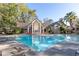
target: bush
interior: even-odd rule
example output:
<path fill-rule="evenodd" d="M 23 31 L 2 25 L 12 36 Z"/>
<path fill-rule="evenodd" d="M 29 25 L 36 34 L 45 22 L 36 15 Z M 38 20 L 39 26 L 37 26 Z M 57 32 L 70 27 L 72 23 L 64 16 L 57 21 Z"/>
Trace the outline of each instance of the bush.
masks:
<path fill-rule="evenodd" d="M 17 27 L 16 26 L 15 33 L 18 34 L 22 33 L 22 29 Z"/>
<path fill-rule="evenodd" d="M 4 32 L 7 34 L 13 34 L 14 29 L 12 28 L 5 28 Z"/>
<path fill-rule="evenodd" d="M 44 28 L 44 32 L 46 32 L 50 34 L 53 34 L 54 33 L 51 27 L 50 26 L 48 27 L 45 29 Z"/>
<path fill-rule="evenodd" d="M 60 33 L 61 33 L 65 34 L 66 32 L 65 28 L 64 27 L 60 27 Z"/>
<path fill-rule="evenodd" d="M 3 30 L 3 28 L 0 28 L 0 34 L 2 34 Z"/>
<path fill-rule="evenodd" d="M 0 28 L 0 34 L 4 34 L 3 33 L 10 35 L 11 34 L 18 34 L 23 33 L 23 29 L 16 27 L 12 28 Z"/>

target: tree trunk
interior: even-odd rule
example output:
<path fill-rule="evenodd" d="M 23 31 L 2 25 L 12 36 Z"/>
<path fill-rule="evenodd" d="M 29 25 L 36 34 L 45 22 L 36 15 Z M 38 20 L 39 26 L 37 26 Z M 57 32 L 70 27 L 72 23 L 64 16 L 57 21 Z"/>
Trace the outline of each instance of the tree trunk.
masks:
<path fill-rule="evenodd" d="M 70 25 L 71 29 L 74 29 L 73 24 L 71 18 L 70 20 Z"/>
<path fill-rule="evenodd" d="M 76 32 L 76 29 L 73 25 L 72 19 L 71 21 L 70 19 L 70 24 L 72 31 L 72 32 Z"/>

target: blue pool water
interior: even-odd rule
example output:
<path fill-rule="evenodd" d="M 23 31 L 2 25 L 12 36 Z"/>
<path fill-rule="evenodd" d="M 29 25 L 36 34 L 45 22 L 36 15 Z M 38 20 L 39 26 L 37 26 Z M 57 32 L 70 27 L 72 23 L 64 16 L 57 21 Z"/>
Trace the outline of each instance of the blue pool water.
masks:
<path fill-rule="evenodd" d="M 17 36 L 16 40 L 21 43 L 23 43 L 23 44 L 28 46 L 36 50 L 37 51 L 43 51 L 50 47 L 51 46 L 64 41 L 65 37 L 64 35 L 56 35 L 52 36 L 54 35 L 50 36 L 45 36 L 31 35 L 22 35 L 18 37 Z"/>
<path fill-rule="evenodd" d="M 63 35 L 56 35 L 46 36 L 32 35 L 22 35 L 18 37 L 17 36 L 16 41 L 17 41 L 24 44 L 25 45 L 26 45 L 34 49 L 39 52 L 39 51 L 43 51 L 52 46 L 58 44 L 56 43 L 60 43 L 63 42 L 67 40 L 67 41 L 79 41 L 79 40 L 78 40 L 79 36 L 73 37 L 75 36 L 71 36 L 67 35 L 69 36 Z"/>

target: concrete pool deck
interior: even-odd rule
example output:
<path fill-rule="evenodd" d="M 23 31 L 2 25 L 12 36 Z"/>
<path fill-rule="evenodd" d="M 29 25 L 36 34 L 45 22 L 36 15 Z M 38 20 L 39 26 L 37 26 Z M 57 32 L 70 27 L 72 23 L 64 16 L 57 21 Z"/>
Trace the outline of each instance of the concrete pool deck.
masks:
<path fill-rule="evenodd" d="M 27 46 L 24 45 L 17 42 L 13 43 L 12 43 L 7 46 L 6 44 L 6 46 L 2 45 L 3 46 L 5 46 L 1 48 L 0 51 L 2 51 L 2 56 L 34 56 L 38 54 L 32 49 Z"/>
<path fill-rule="evenodd" d="M 58 44 L 49 48 L 46 50 L 42 52 L 37 52 L 27 46 L 24 45 L 19 43 L 12 43 L 8 45 L 1 45 L 0 47 L 0 51 L 2 51 L 2 56 L 78 56 L 79 54 L 79 53 L 76 52 L 79 51 L 79 44 L 73 43 L 64 43 Z"/>
<path fill-rule="evenodd" d="M 79 44 L 73 43 L 66 43 L 68 42 L 64 43 L 56 44 L 59 46 L 54 46 L 50 48 L 43 52 L 45 55 L 50 56 L 77 56 L 78 55 L 79 57 Z"/>
<path fill-rule="evenodd" d="M 1 45 L 0 43 L 0 51 L 9 47 L 9 45 L 8 44 L 4 45 L 3 44 Z"/>

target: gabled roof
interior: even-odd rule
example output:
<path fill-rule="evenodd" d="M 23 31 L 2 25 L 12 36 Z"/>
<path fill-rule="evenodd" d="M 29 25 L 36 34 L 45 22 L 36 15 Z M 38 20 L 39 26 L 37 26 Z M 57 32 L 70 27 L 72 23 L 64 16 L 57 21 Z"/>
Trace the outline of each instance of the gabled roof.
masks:
<path fill-rule="evenodd" d="M 42 23 L 38 18 L 34 18 L 36 19 L 33 19 L 30 23 L 25 26 L 26 27 L 32 24 L 33 21 L 38 20 L 42 25 Z"/>

